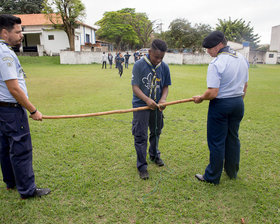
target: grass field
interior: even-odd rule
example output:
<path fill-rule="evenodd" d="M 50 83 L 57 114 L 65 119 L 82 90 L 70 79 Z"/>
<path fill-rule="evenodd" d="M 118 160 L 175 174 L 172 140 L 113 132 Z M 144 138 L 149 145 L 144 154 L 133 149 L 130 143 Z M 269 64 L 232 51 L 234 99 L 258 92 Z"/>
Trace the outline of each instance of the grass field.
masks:
<path fill-rule="evenodd" d="M 89 223 L 241 223 L 242 218 L 248 223 L 280 223 L 280 137 L 280 65 L 259 65 L 251 68 L 248 93 L 245 99 L 245 115 L 240 127 L 241 151 L 240 171 L 236 180 L 231 180 L 223 173 L 219 186 L 199 182 L 193 177 L 197 173 L 203 173 L 209 159 L 209 154 L 206 138 L 206 125 L 208 102 L 197 105 L 193 103 L 180 104 L 167 107 L 165 111 L 165 124 L 159 146 L 166 166 L 160 168 L 150 162 L 148 168 L 151 178 L 146 181 L 140 180 L 136 167 L 136 157 L 131 130 L 132 113 L 86 118 L 36 121 L 30 120 L 30 125 L 33 142 L 34 169 L 37 187 L 51 187 L 52 193 L 47 197 L 21 201 L 17 191 L 6 191 L 4 182 L 0 182 L 0 224 Z M 60 65 L 58 58 L 21 57 L 22 64 L 27 75 L 27 83 L 30 99 L 44 115 L 80 114 L 131 108 L 132 92 L 130 82 L 132 65 L 124 73 L 123 78 L 119 77 L 116 69 L 101 70 L 101 65 Z M 189 98 L 205 91 L 207 65 L 170 65 L 172 80 L 168 101 Z"/>

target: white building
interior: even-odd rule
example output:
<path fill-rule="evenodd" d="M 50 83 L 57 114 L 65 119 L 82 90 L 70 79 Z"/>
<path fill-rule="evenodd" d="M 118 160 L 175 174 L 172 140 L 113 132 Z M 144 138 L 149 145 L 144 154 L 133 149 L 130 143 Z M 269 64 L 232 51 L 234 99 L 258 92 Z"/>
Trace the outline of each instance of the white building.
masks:
<path fill-rule="evenodd" d="M 38 55 L 41 56 L 45 54 L 50 55 L 59 55 L 61 50 L 65 50 L 70 47 L 67 35 L 65 31 L 59 29 L 55 29 L 52 22 L 49 20 L 45 14 L 24 14 L 20 15 L 14 15 L 21 18 L 24 37 L 24 42 L 23 40 L 21 51 L 26 52 L 38 52 Z M 79 27 L 75 31 L 75 51 L 80 51 L 86 49 L 90 49 L 92 45 L 96 43 L 95 34 L 96 29 L 88 25 L 79 22 Z M 62 21 L 57 23 L 62 24 Z"/>
<path fill-rule="evenodd" d="M 269 61 L 280 63 L 280 25 L 276 26 L 273 26 L 272 29 L 271 36 L 270 47 L 270 51 L 268 57 Z"/>

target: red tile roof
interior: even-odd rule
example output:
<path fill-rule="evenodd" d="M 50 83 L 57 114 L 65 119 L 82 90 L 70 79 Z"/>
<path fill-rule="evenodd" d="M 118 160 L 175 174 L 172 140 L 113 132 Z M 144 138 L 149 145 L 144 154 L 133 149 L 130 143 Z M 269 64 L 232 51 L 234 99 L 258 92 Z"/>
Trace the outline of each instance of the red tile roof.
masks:
<path fill-rule="evenodd" d="M 13 15 L 22 19 L 22 24 L 20 25 L 52 25 L 52 23 L 47 17 L 47 15 L 43 14 L 20 14 L 16 15 Z M 56 24 L 62 24 L 62 20 L 58 17 L 58 23 Z"/>
<path fill-rule="evenodd" d="M 22 22 L 21 24 L 22 26 L 26 26 L 44 25 L 53 25 L 53 23 L 48 19 L 47 15 L 43 14 L 18 14 L 13 16 L 20 17 Z M 54 22 L 57 24 L 62 24 L 62 20 L 59 15 L 57 15 L 53 14 Z M 83 25 L 92 29 L 97 30 L 97 29 L 93 27 L 83 23 L 79 21 L 77 22 L 82 25 Z"/>

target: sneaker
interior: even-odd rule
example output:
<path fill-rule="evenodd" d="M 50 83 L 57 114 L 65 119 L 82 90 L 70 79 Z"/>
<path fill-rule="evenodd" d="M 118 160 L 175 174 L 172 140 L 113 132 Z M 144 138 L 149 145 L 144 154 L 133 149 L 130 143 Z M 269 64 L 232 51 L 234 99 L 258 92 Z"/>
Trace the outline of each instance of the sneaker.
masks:
<path fill-rule="evenodd" d="M 21 198 L 24 199 L 36 197 L 40 197 L 48 194 L 52 191 L 51 190 L 47 188 L 36 188 L 33 194 L 34 195 L 21 195 Z"/>
<path fill-rule="evenodd" d="M 143 171 L 139 171 L 139 174 L 140 178 L 144 180 L 149 179 L 149 175 L 147 170 Z"/>

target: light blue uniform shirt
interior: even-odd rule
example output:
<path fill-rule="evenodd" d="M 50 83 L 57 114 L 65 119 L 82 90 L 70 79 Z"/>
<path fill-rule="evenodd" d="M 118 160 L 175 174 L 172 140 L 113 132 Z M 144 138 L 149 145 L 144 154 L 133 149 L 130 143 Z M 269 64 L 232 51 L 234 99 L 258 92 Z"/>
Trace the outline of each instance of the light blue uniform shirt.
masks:
<path fill-rule="evenodd" d="M 24 73 L 19 61 L 16 55 L 13 50 L 9 49 L 9 48 L 4 42 L 3 44 L 3 40 L 0 40 L 0 101 L 5 102 L 17 103 L 16 99 L 12 96 L 7 87 L 5 81 L 15 79 L 17 79 L 19 85 L 26 95 L 28 98 L 27 90 L 24 78 Z"/>
<path fill-rule="evenodd" d="M 218 94 L 216 98 L 229 98 L 241 96 L 244 94 L 243 90 L 246 82 L 248 82 L 249 77 L 248 72 L 249 65 L 246 59 L 240 53 L 236 52 L 236 56 L 226 52 L 222 52 L 210 63 L 208 67 L 207 78 L 207 84 L 208 88 L 219 88 Z"/>

